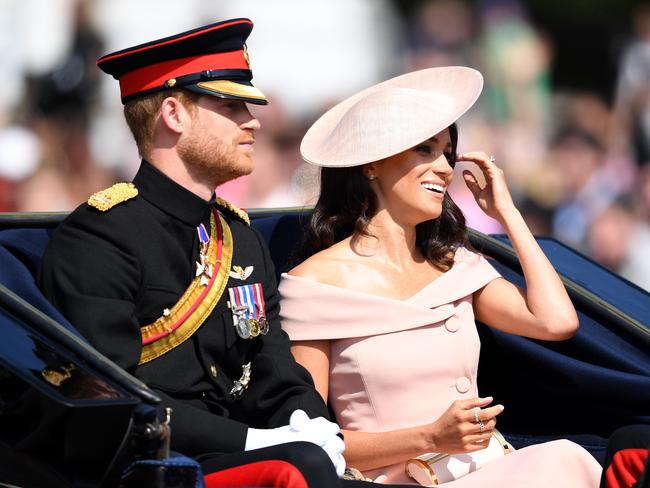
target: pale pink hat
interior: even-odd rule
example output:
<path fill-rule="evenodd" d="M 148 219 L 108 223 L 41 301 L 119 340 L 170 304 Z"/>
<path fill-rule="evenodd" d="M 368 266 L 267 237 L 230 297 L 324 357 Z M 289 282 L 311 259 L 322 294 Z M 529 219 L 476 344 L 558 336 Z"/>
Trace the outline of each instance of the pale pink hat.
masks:
<path fill-rule="evenodd" d="M 438 67 L 413 72 L 390 79 L 359 92 L 340 103 L 325 113 L 312 125 L 303 138 L 300 149 L 304 161 L 315 165 L 329 167 L 349 167 L 380 160 L 406 150 L 428 139 L 452 124 L 474 104 L 483 88 L 483 76 L 475 69 L 464 67 Z"/>

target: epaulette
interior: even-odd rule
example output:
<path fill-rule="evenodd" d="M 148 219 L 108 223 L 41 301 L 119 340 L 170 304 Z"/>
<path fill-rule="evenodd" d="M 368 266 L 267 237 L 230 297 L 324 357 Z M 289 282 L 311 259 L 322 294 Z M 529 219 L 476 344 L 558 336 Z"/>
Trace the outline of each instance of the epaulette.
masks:
<path fill-rule="evenodd" d="M 237 207 L 231 203 L 221 198 L 217 197 L 215 204 L 220 208 L 227 211 L 247 225 L 250 225 L 250 220 L 248 214 L 243 210 Z"/>
<path fill-rule="evenodd" d="M 117 204 L 124 202 L 137 196 L 139 192 L 133 183 L 117 183 L 109 188 L 99 191 L 90 196 L 87 203 L 91 206 L 103 212 L 107 211 Z"/>

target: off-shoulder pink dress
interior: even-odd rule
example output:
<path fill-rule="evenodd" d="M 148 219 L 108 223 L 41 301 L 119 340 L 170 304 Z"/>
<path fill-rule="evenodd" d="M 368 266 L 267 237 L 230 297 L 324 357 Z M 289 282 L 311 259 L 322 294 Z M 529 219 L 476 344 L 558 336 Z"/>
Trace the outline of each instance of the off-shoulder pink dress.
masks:
<path fill-rule="evenodd" d="M 454 400 L 478 397 L 477 374 L 480 342 L 475 324 L 472 303 L 473 293 L 501 275 L 481 256 L 462 247 L 456 253 L 454 267 L 406 300 L 402 301 L 349 290 L 285 274 L 280 283 L 282 325 L 292 340 L 331 340 L 329 400 L 341 428 L 356 431 L 380 432 L 435 422 Z M 601 467 L 589 453 L 578 445 L 564 439 L 521 449 L 455 481 L 443 485 L 451 488 L 520 487 L 569 488 L 598 487 Z M 366 476 L 379 482 L 392 483 L 412 483 L 405 473 L 405 462 L 365 472 Z"/>

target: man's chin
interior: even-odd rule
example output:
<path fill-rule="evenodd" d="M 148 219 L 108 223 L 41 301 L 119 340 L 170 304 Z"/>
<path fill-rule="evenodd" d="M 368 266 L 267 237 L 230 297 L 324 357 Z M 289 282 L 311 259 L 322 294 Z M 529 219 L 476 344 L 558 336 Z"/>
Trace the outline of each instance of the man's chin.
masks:
<path fill-rule="evenodd" d="M 243 176 L 247 176 L 251 174 L 254 170 L 255 169 L 255 165 L 253 161 L 251 159 L 250 163 L 244 166 L 244 164 L 241 168 L 237 168 L 236 175 L 234 178 L 238 178 Z"/>
<path fill-rule="evenodd" d="M 228 175 L 220 175 L 219 181 L 215 186 L 217 187 L 241 177 L 247 176 L 251 174 L 254 169 L 254 165 L 249 168 L 242 168 L 232 172 Z"/>

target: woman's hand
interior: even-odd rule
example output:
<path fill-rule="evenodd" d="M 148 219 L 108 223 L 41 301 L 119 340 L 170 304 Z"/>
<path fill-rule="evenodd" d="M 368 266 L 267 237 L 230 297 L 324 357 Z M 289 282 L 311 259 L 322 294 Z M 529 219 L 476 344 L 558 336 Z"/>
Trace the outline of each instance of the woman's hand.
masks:
<path fill-rule="evenodd" d="M 466 400 L 455 400 L 437 421 L 430 425 L 431 431 L 432 452 L 445 453 L 462 453 L 475 451 L 486 448 L 496 424 L 496 416 L 503 411 L 504 407 L 500 405 L 484 408 L 492 402 L 492 397 L 474 398 Z"/>
<path fill-rule="evenodd" d="M 457 155 L 457 161 L 469 161 L 475 163 L 483 173 L 487 184 L 485 188 L 481 188 L 475 176 L 468 170 L 463 171 L 463 177 L 468 187 L 472 193 L 479 207 L 489 216 L 496 219 L 501 222 L 505 213 L 515 208 L 506 183 L 504 173 L 487 154 L 480 152 L 470 152 Z"/>

